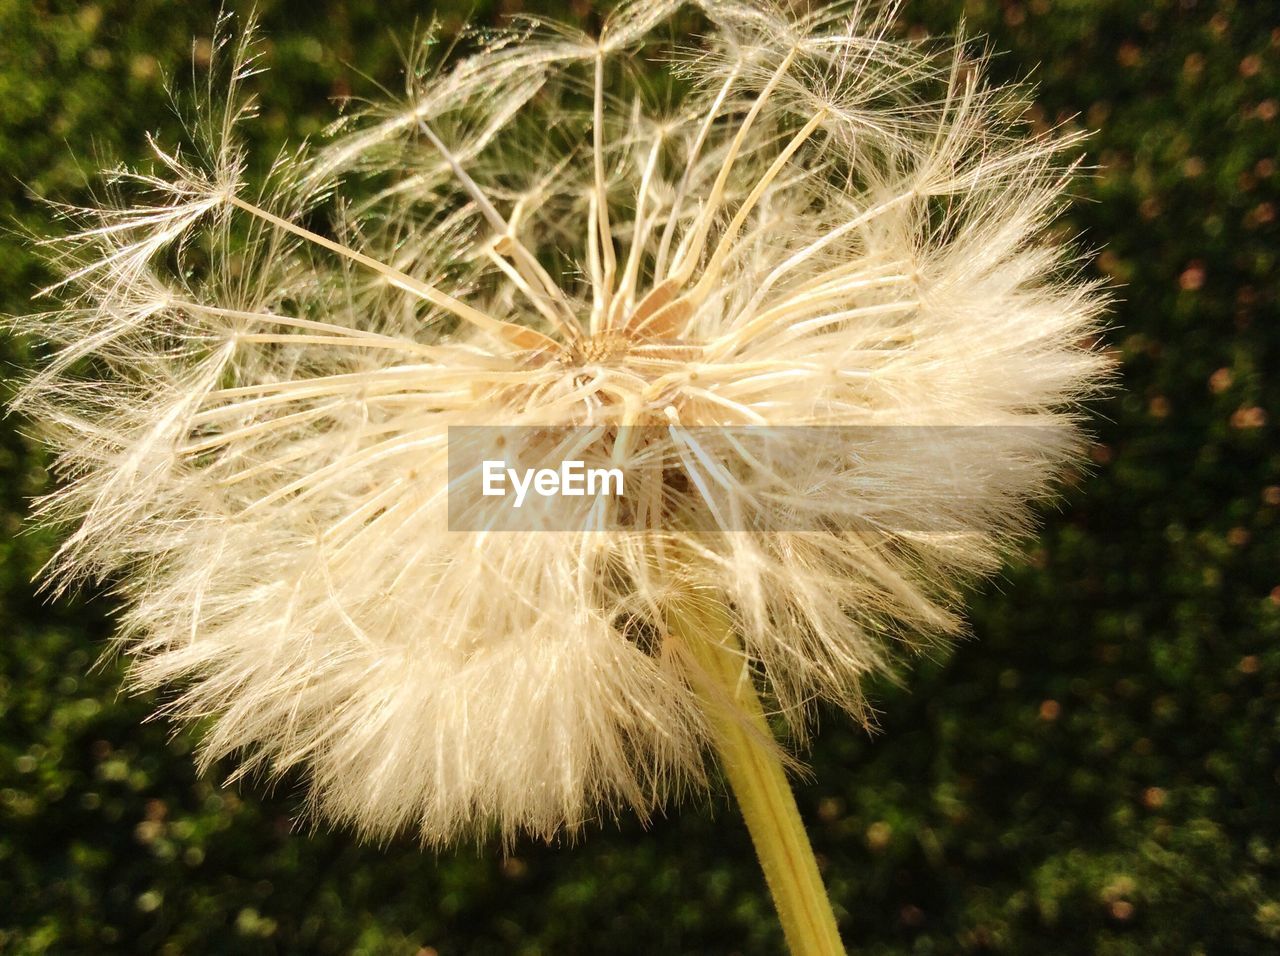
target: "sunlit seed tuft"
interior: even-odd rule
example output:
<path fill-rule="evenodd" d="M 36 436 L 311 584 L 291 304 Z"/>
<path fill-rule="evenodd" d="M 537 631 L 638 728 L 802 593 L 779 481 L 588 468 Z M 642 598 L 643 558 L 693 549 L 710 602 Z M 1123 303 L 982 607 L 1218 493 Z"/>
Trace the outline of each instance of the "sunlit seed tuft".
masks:
<path fill-rule="evenodd" d="M 258 187 L 249 188 L 237 130 L 253 113 L 242 86 L 254 68 L 248 41 L 213 50 L 232 75 L 225 109 L 206 101 L 187 152 L 155 145 L 153 171 L 116 173 L 117 204 L 66 212 L 80 230 L 49 245 L 61 275 L 53 310 L 18 322 L 56 350 L 17 399 L 57 450 L 61 486 L 38 509 L 68 533 L 49 570 L 57 588 L 89 575 L 118 581 L 132 686 L 172 688 L 164 710 L 180 720 L 209 719 L 202 761 L 238 754 L 242 771 L 305 768 L 316 811 L 378 839 L 408 828 L 435 845 L 488 829 L 551 836 L 627 806 L 643 816 L 701 775 L 708 734 L 666 624 L 666 606 L 695 587 L 727 607 L 772 701 L 800 735 L 814 701 L 832 701 L 863 717 L 862 682 L 957 630 L 962 582 L 996 569 L 1063 467 L 1080 455 L 1079 403 L 1097 390 L 1105 361 L 1089 347 L 1104 300 L 1044 231 L 1061 203 L 1076 139 L 1031 135 L 1014 122 L 1023 92 L 990 86 L 961 46 L 898 41 L 887 14 L 837 5 L 800 19 L 747 0 L 635 1 L 611 13 L 600 39 L 539 22 L 477 38 L 482 48 L 443 65 L 430 37 L 408 67 L 406 96 L 345 122 L 328 144 L 281 157 Z M 676 518 L 665 533 L 480 534 L 447 531 L 447 429 L 469 424 L 598 425 L 610 441 L 623 425 L 981 426 L 973 443 L 939 447 L 900 429 L 829 460 L 781 497 L 729 471 L 718 487 L 739 512 L 850 531 L 719 533 L 692 469 L 658 472 L 653 501 Z M 666 21 L 678 13 L 703 38 L 671 49 Z M 674 93 L 636 78 L 644 67 L 670 70 Z"/>

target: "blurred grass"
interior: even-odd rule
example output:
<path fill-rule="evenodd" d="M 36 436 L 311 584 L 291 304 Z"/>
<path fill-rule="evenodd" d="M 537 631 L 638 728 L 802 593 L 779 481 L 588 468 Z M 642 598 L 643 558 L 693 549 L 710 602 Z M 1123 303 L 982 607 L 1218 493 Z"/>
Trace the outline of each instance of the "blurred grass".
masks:
<path fill-rule="evenodd" d="M 949 31 L 961 13 L 1002 52 L 994 69 L 1008 79 L 1036 71 L 1039 121 L 1069 120 L 1099 130 L 1088 146 L 1097 174 L 1082 181 L 1066 227 L 1102 253 L 1089 268 L 1120 285 L 1111 343 L 1123 361 L 1123 390 L 1101 406 L 1093 474 L 1075 483 L 1031 554 L 975 600 L 975 640 L 875 693 L 884 719 L 875 738 L 828 714 L 812 756 L 814 778 L 798 788 L 847 936 L 864 953 L 1250 954 L 1280 950 L 1280 596 L 1276 211 L 1280 138 L 1280 16 L 1265 5 L 1204 0 L 1038 0 L 997 4 L 918 0 L 902 16 L 907 28 Z M 28 582 L 52 547 L 46 534 L 18 534 L 29 497 L 47 485 L 41 454 L 7 418 L 0 442 L 0 954 L 777 953 L 782 945 L 743 830 L 723 798 L 697 799 L 645 831 L 632 821 L 606 825 L 577 846 L 465 849 L 436 859 L 407 844 L 362 848 L 343 833 L 294 834 L 297 790 L 225 789 L 193 773 L 190 738 L 144 720 L 152 703 L 118 696 L 118 666 L 91 669 L 110 630 L 108 597 L 44 604 Z M 0 1 L 0 218 L 46 233 L 50 216 L 28 197 L 86 198 L 86 169 L 142 155 L 145 131 L 174 134 L 163 78 L 184 89 L 201 69 L 217 5 L 139 0 L 92 3 Z M 321 129 L 335 113 L 329 98 L 396 82 L 397 41 L 434 8 L 405 0 L 261 0 L 269 73 L 253 146 L 258 155 Z M 45 275 L 22 238 L 0 239 L 0 313 L 24 311 Z M 497 16 L 491 2 L 437 8 L 446 25 Z M 4 342 L 5 380 L 30 356 Z M 589 15 L 589 4 L 542 4 L 525 8 Z"/>

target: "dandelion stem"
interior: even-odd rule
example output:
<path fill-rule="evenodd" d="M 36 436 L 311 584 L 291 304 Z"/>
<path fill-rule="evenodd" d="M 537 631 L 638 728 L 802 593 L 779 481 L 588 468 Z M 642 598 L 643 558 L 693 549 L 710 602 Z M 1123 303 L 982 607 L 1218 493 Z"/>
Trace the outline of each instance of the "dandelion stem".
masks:
<path fill-rule="evenodd" d="M 596 299 L 597 306 L 591 317 L 592 333 L 598 332 L 601 321 L 607 322 L 613 295 L 613 283 L 616 273 L 616 256 L 610 223 L 609 208 L 604 160 L 604 109 L 603 98 L 604 76 L 604 55 L 602 49 L 596 56 L 594 80 L 593 111 L 593 148 L 594 186 L 596 221 L 594 225 L 588 227 L 598 229 L 600 248 L 603 258 L 603 273 L 600 278 Z M 641 216 L 641 210 L 637 209 L 637 217 Z"/>
<path fill-rule="evenodd" d="M 515 215 L 509 221 L 503 218 L 486 194 L 465 169 L 458 158 L 422 118 L 417 121 L 420 130 L 443 156 L 452 171 L 481 213 L 500 237 L 501 245 L 514 259 L 519 280 L 515 283 L 520 290 L 550 322 L 571 340 L 580 338 L 577 328 L 565 316 L 571 320 L 573 313 L 561 289 L 517 236 Z M 562 315 L 557 312 L 552 303 L 564 310 Z M 536 286 L 540 286 L 543 291 L 538 293 Z"/>
<path fill-rule="evenodd" d="M 468 322 L 505 343 L 532 349 L 555 349 L 555 341 L 532 329 L 514 325 L 494 318 L 422 281 L 378 260 L 295 224 L 234 195 L 228 195 L 227 202 L 266 222 L 361 264 L 381 275 L 393 285 L 410 292 Z"/>
<path fill-rule="evenodd" d="M 667 258 L 670 246 L 691 181 L 697 168 L 702 149 L 716 120 L 721 114 L 721 108 L 741 69 L 741 65 L 735 65 L 728 74 L 714 101 L 706 112 L 696 137 L 687 155 L 683 174 L 670 205 L 670 210 L 660 241 L 654 265 L 654 276 L 666 275 Z"/>
<path fill-rule="evenodd" d="M 700 212 L 693 234 L 694 238 L 670 278 L 675 278 L 682 287 L 692 276 L 701 255 L 715 216 L 723 199 L 726 186 L 752 125 L 777 85 L 790 67 L 795 55 L 794 49 L 784 59 L 753 103 L 732 141 L 706 202 Z"/>
<path fill-rule="evenodd" d="M 691 598 L 674 603 L 667 611 L 668 626 L 686 656 L 691 679 L 699 693 L 715 737 L 723 768 L 747 825 L 792 956 L 837 956 L 844 953 L 833 913 L 812 850 L 741 648 L 725 609 L 718 602 Z"/>

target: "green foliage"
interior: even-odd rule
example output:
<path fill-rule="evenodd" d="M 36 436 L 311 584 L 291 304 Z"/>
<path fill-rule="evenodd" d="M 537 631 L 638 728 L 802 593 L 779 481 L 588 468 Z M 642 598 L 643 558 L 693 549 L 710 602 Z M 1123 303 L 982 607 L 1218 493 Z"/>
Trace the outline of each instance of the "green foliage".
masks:
<path fill-rule="evenodd" d="M 1121 391 L 1101 406 L 1093 473 L 1074 482 L 1031 555 L 975 599 L 974 640 L 875 692 L 883 723 L 873 737 L 828 714 L 799 795 L 849 940 L 863 953 L 1264 953 L 1280 948 L 1280 642 L 1280 457 L 1274 440 L 1280 384 L 1276 309 L 1280 24 L 1262 5 L 1210 0 L 1035 0 L 994 4 L 919 0 L 903 14 L 906 25 L 945 32 L 961 13 L 1001 51 L 997 73 L 1039 79 L 1037 121 L 1097 128 L 1068 228 L 1101 253 L 1086 269 L 1112 278 L 1119 298 L 1109 342 L 1123 361 Z M 53 546 L 48 534 L 19 533 L 28 498 L 47 485 L 43 456 L 11 417 L 0 434 L 0 889 L 0 953 L 420 953 L 777 953 L 782 945 L 745 833 L 724 798 L 694 800 L 646 830 L 633 821 L 609 822 L 577 846 L 462 849 L 437 859 L 409 845 L 358 847 L 346 833 L 298 833 L 299 785 L 222 787 L 192 770 L 192 738 L 144 720 L 157 702 L 118 696 L 119 662 L 93 667 L 110 633 L 110 595 L 45 603 L 28 583 Z M 87 196 L 85 169 L 142 156 L 145 131 L 176 132 L 162 80 L 183 88 L 204 67 L 215 4 L 0 0 L 0 216 L 42 234 L 55 227 L 31 194 L 73 201 Z M 396 82 L 397 44 L 431 8 L 404 0 L 261 1 L 270 70 L 253 150 L 266 160 L 282 142 L 318 132 L 334 112 L 328 98 Z M 22 312 L 45 274 L 20 234 L 0 240 L 0 312 Z M 497 16 L 490 2 L 439 10 L 446 27 Z M 11 341 L 2 346 L 7 379 L 32 358 Z"/>

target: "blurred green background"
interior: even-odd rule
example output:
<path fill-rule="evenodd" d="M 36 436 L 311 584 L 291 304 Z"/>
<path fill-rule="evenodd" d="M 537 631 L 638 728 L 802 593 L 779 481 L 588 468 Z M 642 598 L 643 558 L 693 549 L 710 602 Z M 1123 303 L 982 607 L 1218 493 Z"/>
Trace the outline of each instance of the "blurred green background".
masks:
<path fill-rule="evenodd" d="M 1204 0 L 1036 0 L 996 3 L 925 0 L 904 8 L 905 30 L 949 31 L 962 14 L 1000 50 L 996 75 L 1039 80 L 1037 119 L 1091 126 L 1094 177 L 1082 180 L 1066 225 L 1090 248 L 1106 248 L 1090 268 L 1119 286 L 1110 344 L 1122 362 L 1122 390 L 1099 407 L 1093 474 L 1075 481 L 1032 552 L 974 599 L 974 640 L 875 691 L 882 727 L 874 737 L 828 714 L 798 795 L 849 941 L 862 953 L 1246 954 L 1280 952 L 1280 454 L 1274 440 L 1280 394 L 1276 268 L 1280 133 L 1280 13 L 1270 4 Z M 53 545 L 45 533 L 20 533 L 29 497 L 47 487 L 43 455 L 8 418 L 0 436 L 0 954 L 485 954 L 778 953 L 783 945 L 744 830 L 723 795 L 696 798 L 645 830 L 631 820 L 590 831 L 577 846 L 522 845 L 507 859 L 492 845 L 435 858 L 410 843 L 359 847 L 344 833 L 295 833 L 296 786 L 225 788 L 193 774 L 190 737 L 146 720 L 152 701 L 120 696 L 118 665 L 91 669 L 110 630 L 111 599 L 94 593 L 50 605 L 28 583 Z M 176 136 L 163 82 L 185 89 L 205 66 L 216 5 L 196 2 L 0 0 L 0 218 L 43 233 L 57 227 L 29 195 L 85 200 L 87 175 L 104 161 L 140 157 L 146 131 Z M 258 83 L 265 115 L 251 130 L 257 156 L 321 128 L 334 114 L 333 97 L 396 83 L 402 44 L 418 19 L 491 21 L 518 4 L 413 0 L 260 0 L 270 73 Z M 0 313 L 22 312 L 46 273 L 18 234 L 0 238 Z M 17 344 L 3 343 L 5 390 L 29 357 Z M 589 3 L 523 5 L 569 18 L 594 16 Z"/>

